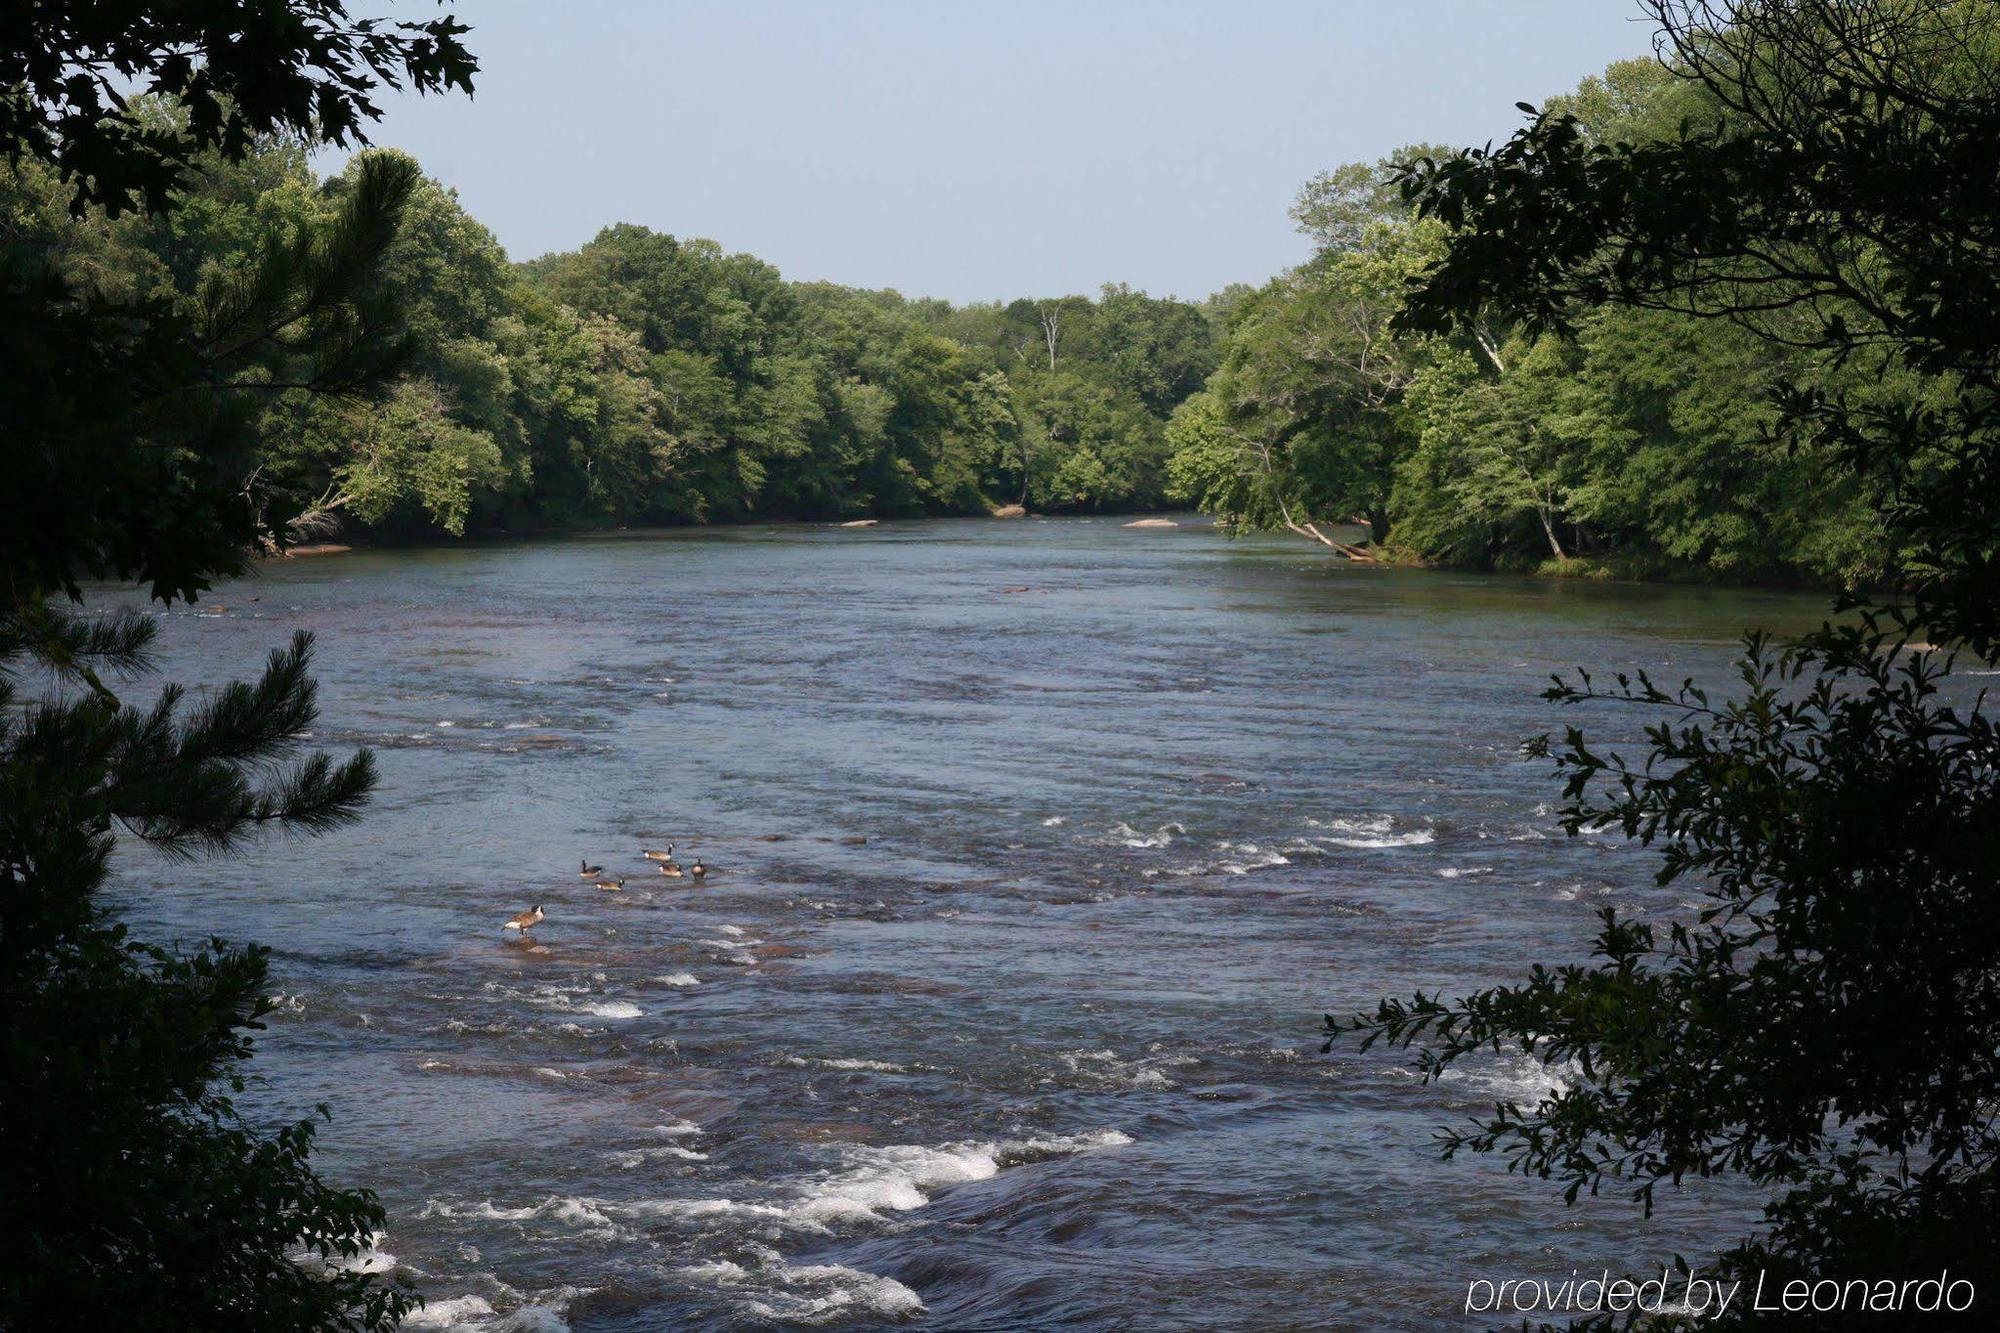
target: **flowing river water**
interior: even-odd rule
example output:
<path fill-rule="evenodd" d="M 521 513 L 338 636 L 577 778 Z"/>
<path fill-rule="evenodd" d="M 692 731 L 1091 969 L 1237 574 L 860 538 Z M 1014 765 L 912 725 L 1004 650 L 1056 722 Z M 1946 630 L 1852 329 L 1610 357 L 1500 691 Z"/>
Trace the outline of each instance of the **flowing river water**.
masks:
<path fill-rule="evenodd" d="M 1561 1076 L 1502 1052 L 1426 1087 L 1399 1052 L 1319 1054 L 1319 1019 L 1420 987 L 1456 991 L 1584 957 L 1599 906 L 1674 917 L 1692 890 L 1651 886 L 1654 856 L 1610 836 L 1562 837 L 1546 766 L 1518 756 L 1524 736 L 1577 720 L 1613 735 L 1636 719 L 1558 711 L 1536 698 L 1553 670 L 1639 668 L 1722 683 L 1740 630 L 1811 624 L 1823 599 L 1789 594 L 1511 579 L 1352 567 L 1288 540 L 1231 540 L 1204 524 L 1136 531 L 1109 519 L 766 527 L 348 555 L 281 563 L 165 616 L 163 678 L 208 683 L 251 674 L 295 626 L 318 632 L 323 746 L 376 750 L 383 785 L 360 827 L 190 869 L 122 850 L 114 899 L 145 937 L 268 942 L 281 1002 L 259 1044 L 254 1110 L 275 1120 L 330 1103 L 323 1170 L 379 1190 L 391 1221 L 366 1263 L 407 1275 L 431 1302 L 411 1327 L 617 1330 L 907 1324 L 939 1328 L 1422 1328 L 1458 1326 L 1469 1279 L 1625 1271 L 1713 1253 L 1739 1235 L 1749 1202 L 1710 1189 L 1671 1196 L 1650 1223 L 1620 1196 L 1563 1208 L 1556 1188 L 1485 1157 L 1439 1162 L 1431 1132 Z M 661 877 L 639 851 L 668 843 L 713 868 L 702 885 Z M 534 903 L 547 919 L 523 941 L 499 926 Z M 609 893 L 578 877 L 580 857 L 628 881 Z"/>

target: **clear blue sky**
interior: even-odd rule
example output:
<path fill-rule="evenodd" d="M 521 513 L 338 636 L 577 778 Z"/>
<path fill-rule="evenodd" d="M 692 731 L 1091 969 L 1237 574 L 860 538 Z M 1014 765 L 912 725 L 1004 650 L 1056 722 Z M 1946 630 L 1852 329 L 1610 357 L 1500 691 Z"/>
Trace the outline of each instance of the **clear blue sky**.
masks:
<path fill-rule="evenodd" d="M 1648 54 L 1650 33 L 1627 0 L 1134 0 L 790 0 L 453 0 L 483 67 L 475 98 L 394 98 L 374 139 L 410 150 L 521 258 L 582 245 L 604 225 L 623 220 L 752 252 L 796 279 L 822 279 L 961 301 L 1093 291 L 1106 280 L 1197 298 L 1232 281 L 1259 282 L 1305 255 L 1285 211 L 1300 185 L 1318 169 L 1381 156 L 1410 141 L 1480 142 L 1507 134 L 1521 118 L 1512 104 L 1564 91 L 1613 60 Z"/>

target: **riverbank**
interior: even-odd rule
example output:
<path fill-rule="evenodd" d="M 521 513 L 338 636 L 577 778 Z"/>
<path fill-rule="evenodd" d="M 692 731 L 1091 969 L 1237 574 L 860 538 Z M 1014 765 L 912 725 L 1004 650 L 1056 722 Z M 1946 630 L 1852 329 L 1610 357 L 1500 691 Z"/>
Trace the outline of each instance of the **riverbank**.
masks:
<path fill-rule="evenodd" d="M 1629 556 L 1570 556 L 1559 558 L 1504 560 L 1488 563 L 1456 563 L 1426 559 L 1404 548 L 1388 545 L 1366 548 L 1374 557 L 1370 563 L 1383 568 L 1426 569 L 1446 572 L 1609 583 L 1658 584 L 1692 587 L 1831 593 L 1843 591 L 1841 584 L 1792 571 L 1754 570 L 1739 573 L 1689 567 Z"/>
<path fill-rule="evenodd" d="M 864 530 L 890 524 L 978 521 L 985 518 L 1008 524 L 1022 520 L 1104 520 L 1130 527 L 1222 526 L 1208 516 L 1186 510 L 1126 510 L 1080 513 L 1030 511 L 1019 505 L 1007 505 L 980 514 L 866 515 L 839 517 L 805 517 L 785 516 L 721 521 L 713 523 L 601 524 L 586 523 L 474 530 L 457 537 L 438 532 L 394 533 L 363 531 L 345 535 L 344 541 L 301 543 L 261 558 L 273 560 L 327 556 L 360 551 L 465 549 L 519 542 L 630 533 L 690 533 L 780 527 Z"/>
<path fill-rule="evenodd" d="M 1739 575 L 1673 566 L 1626 557 L 1574 557 L 1477 565 L 1427 560 L 1394 545 L 1365 548 L 1375 554 L 1374 567 L 1605 583 L 1654 584 L 1704 588 L 1837 593 L 1840 585 L 1779 572 L 1759 571 Z M 558 525 L 476 531 L 457 538 L 437 533 L 405 534 L 355 533 L 345 542 L 319 542 L 291 547 L 275 559 L 329 556 L 364 550 L 416 550 L 463 549 L 518 542 L 618 534 L 719 532 L 769 527 L 825 528 L 865 531 L 887 524 L 911 525 L 928 523 L 977 521 L 982 515 L 863 516 L 854 518 L 780 518 L 726 521 L 708 524 Z M 1001 522 L 1028 520 L 1099 520 L 1139 532 L 1185 527 L 1212 529 L 1238 536 L 1223 519 L 1184 509 L 1115 511 L 1085 514 L 1032 512 L 1010 505 L 983 516 Z M 1330 526 L 1327 530 L 1358 545 L 1366 544 L 1366 529 L 1359 525 Z M 1347 559 L 1337 551 L 1301 541 L 1301 551 L 1324 551 L 1329 559 Z"/>

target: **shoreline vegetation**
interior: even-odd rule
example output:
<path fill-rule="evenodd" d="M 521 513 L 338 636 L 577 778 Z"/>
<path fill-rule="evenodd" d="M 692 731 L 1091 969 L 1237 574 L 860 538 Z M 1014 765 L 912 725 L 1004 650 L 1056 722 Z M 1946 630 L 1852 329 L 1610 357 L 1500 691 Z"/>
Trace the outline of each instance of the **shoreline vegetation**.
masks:
<path fill-rule="evenodd" d="M 1451 229 L 1417 213 L 1392 180 L 1399 164 L 1439 155 L 1423 144 L 1308 181 L 1291 212 L 1312 254 L 1271 281 L 1183 301 L 1108 283 L 1096 294 L 963 304 L 784 278 L 770 263 L 707 241 L 616 223 L 576 250 L 515 262 L 448 189 L 395 149 L 369 149 L 322 178 L 299 147 L 271 137 L 239 158 L 199 157 L 171 214 L 73 215 L 55 172 L 31 160 L 0 171 L 0 218 L 16 239 L 41 248 L 72 284 L 113 298 L 198 308 L 203 289 L 254 268 L 270 236 L 309 235 L 351 197 L 370 162 L 394 164 L 416 176 L 374 286 L 403 312 L 409 355 L 399 375 L 361 395 L 272 390 L 253 421 L 259 519 L 282 545 L 393 545 L 603 528 L 1027 513 L 1144 514 L 1191 506 L 1237 532 L 1287 532 L 1348 560 L 1567 577 L 1856 590 L 1893 582 L 1905 558 L 1882 522 L 1880 484 L 1835 454 L 1777 443 L 1763 383 L 1781 371 L 1891 411 L 1912 401 L 1909 376 L 1861 357 L 1830 368 L 1729 326 L 1669 311 L 1596 307 L 1567 342 L 1484 321 L 1451 333 L 1410 333 L 1394 324 L 1406 290 L 1446 251 Z M 1549 103 L 1600 142 L 1658 142 L 1704 108 L 1692 87 L 1652 61 L 1625 61 Z M 173 102 L 141 98 L 134 114 L 172 132 L 186 117 Z"/>
<path fill-rule="evenodd" d="M 1207 520 L 1203 525 L 1230 532 L 1229 520 L 1183 506 L 1143 510 L 1041 513 L 1010 505 L 986 513 L 893 515 L 855 519 L 821 516 L 749 516 L 726 523 L 700 525 L 684 523 L 580 523 L 564 526 L 484 529 L 463 534 L 356 532 L 339 541 L 300 542 L 260 554 L 261 561 L 316 558 L 368 551 L 427 550 L 528 540 L 554 540 L 619 533 L 662 533 L 767 526 L 791 526 L 834 529 L 874 527 L 885 521 L 916 522 L 989 519 L 1100 518 L 1126 529 L 1155 530 L 1188 526 L 1191 515 Z M 1546 579 L 1794 591 L 1828 591 L 1837 585 L 1805 578 L 1640 566 L 1612 561 L 1577 559 L 1479 567 L 1428 560 L 1404 547 L 1369 547 L 1370 560 L 1339 560 L 1380 569 L 1429 570 Z M 1331 526 L 1348 531 L 1365 527 L 1351 522 Z"/>

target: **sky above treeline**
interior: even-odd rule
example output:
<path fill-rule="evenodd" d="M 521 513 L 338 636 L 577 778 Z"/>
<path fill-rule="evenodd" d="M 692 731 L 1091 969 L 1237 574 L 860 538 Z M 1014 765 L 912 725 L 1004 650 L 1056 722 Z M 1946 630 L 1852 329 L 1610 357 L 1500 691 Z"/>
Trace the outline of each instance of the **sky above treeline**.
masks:
<path fill-rule="evenodd" d="M 967 301 L 1094 291 L 1107 280 L 1195 299 L 1235 281 L 1259 283 L 1307 253 L 1286 212 L 1300 185 L 1318 170 L 1382 156 L 1409 142 L 1481 143 L 1506 136 L 1522 119 L 1514 104 L 1566 91 L 1613 60 L 1649 54 L 1651 31 L 1628 0 L 1207 0 L 844 0 L 840 3 L 766 0 L 452 0 L 482 66 L 476 97 L 391 98 L 373 140 L 412 151 L 519 260 L 581 245 L 608 223 L 626 221 L 756 254 L 794 277 Z"/>

